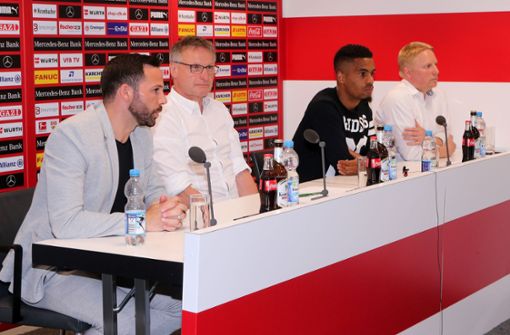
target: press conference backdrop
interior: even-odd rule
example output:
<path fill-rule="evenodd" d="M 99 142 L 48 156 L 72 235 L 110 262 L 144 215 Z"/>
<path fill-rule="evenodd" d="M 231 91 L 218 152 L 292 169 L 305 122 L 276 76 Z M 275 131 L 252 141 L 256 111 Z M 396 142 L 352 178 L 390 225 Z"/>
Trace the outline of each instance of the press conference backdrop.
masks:
<path fill-rule="evenodd" d="M 376 68 L 376 79 L 372 107 L 376 110 L 382 98 L 400 79 L 398 75 L 397 56 L 399 49 L 408 42 L 417 40 L 426 42 L 434 46 L 438 59 L 440 87 L 445 90 L 449 98 L 451 110 L 450 124 L 453 128 L 455 139 L 459 145 L 464 123 L 471 109 L 483 111 L 486 124 L 496 126 L 496 147 L 510 147 L 510 118 L 508 103 L 508 95 L 510 91 L 510 74 L 507 70 L 510 66 L 510 46 L 506 41 L 505 33 L 510 27 L 510 2 L 494 0 L 480 1 L 473 0 L 431 1 L 420 0 L 416 1 L 397 0 L 389 2 L 362 0 L 331 1 L 285 0 L 283 4 L 283 21 L 285 25 L 285 55 L 283 83 L 284 134 L 286 138 L 292 137 L 308 103 L 319 89 L 336 85 L 332 66 L 332 58 L 340 46 L 349 43 L 365 44 L 373 51 Z M 309 41 L 311 46 L 305 45 L 303 41 Z"/>
<path fill-rule="evenodd" d="M 282 136 L 281 84 L 279 66 L 279 27 L 281 19 L 281 0 L 33 0 L 28 1 L 0 0 L 0 192 L 35 185 L 43 159 L 45 143 L 52 130 L 64 119 L 82 111 L 89 105 L 101 100 L 100 78 L 103 67 L 113 57 L 122 53 L 136 52 L 156 55 L 161 59 L 166 91 L 170 90 L 169 53 L 170 46 L 181 37 L 195 35 L 210 39 L 217 49 L 217 63 L 220 69 L 216 76 L 213 96 L 229 107 L 245 153 L 269 148 L 273 139 Z"/>

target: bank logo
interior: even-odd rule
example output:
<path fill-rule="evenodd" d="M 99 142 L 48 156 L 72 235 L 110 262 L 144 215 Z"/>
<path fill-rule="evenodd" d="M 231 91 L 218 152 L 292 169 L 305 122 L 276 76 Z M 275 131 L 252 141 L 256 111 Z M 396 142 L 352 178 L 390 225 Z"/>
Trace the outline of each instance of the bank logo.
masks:
<path fill-rule="evenodd" d="M 197 36 L 206 37 L 212 37 L 213 35 L 213 25 L 211 25 L 201 24 L 203 25 L 197 24 L 196 29 L 196 34 Z"/>
<path fill-rule="evenodd" d="M 59 115 L 59 103 L 57 102 L 50 102 L 48 103 L 39 103 L 35 104 L 35 118 L 54 117 L 60 116 Z"/>
<path fill-rule="evenodd" d="M 34 35 L 56 35 L 57 33 L 57 22 L 55 21 L 43 21 L 37 20 L 39 21 L 33 21 L 33 31 Z"/>
<path fill-rule="evenodd" d="M 57 9 L 56 5 L 52 4 L 51 5 L 39 4 L 33 4 L 32 7 L 32 14 L 33 18 L 57 18 Z"/>
<path fill-rule="evenodd" d="M 22 170 L 24 167 L 24 160 L 22 155 L 18 156 L 14 156 L 10 157 L 0 158 L 0 173 L 15 171 Z"/>
<path fill-rule="evenodd" d="M 195 33 L 195 25 L 193 24 L 178 24 L 178 36 L 182 37 L 185 36 L 192 36 L 199 35 Z"/>
<path fill-rule="evenodd" d="M 234 24 L 246 24 L 247 22 L 247 17 L 246 13 L 242 13 L 234 12 L 232 13 L 231 14 L 231 23 Z"/>
<path fill-rule="evenodd" d="M 0 87 L 11 86 L 20 86 L 22 82 L 21 78 L 21 73 L 20 71 L 16 71 L 14 72 L 0 72 Z"/>
<path fill-rule="evenodd" d="M 166 23 L 151 23 L 150 28 L 150 34 L 153 36 L 168 36 L 169 34 L 169 25 Z"/>
<path fill-rule="evenodd" d="M 60 21 L 59 24 L 59 33 L 62 35 L 81 35 L 82 33 L 82 26 L 81 22 L 71 21 L 68 22 L 64 21 Z"/>
<path fill-rule="evenodd" d="M 130 35 L 141 36 L 148 36 L 149 34 L 149 24 L 147 23 L 130 23 L 129 26 L 129 31 Z"/>
<path fill-rule="evenodd" d="M 12 123 L 4 123 L 0 124 L 0 138 L 6 138 L 22 136 L 23 134 L 23 127 L 22 122 L 14 122 Z"/>
<path fill-rule="evenodd" d="M 22 118 L 22 106 L 20 105 L 16 105 L 12 106 L 0 106 L 0 121 L 4 121 L 21 120 Z"/>
<path fill-rule="evenodd" d="M 214 15 L 214 23 L 217 24 L 217 23 L 224 24 L 229 24 L 230 22 L 230 13 L 228 12 L 215 12 Z"/>
<path fill-rule="evenodd" d="M 60 66 L 63 67 L 76 67 L 83 66 L 83 54 L 79 53 L 64 53 L 60 54 Z"/>
<path fill-rule="evenodd" d="M 84 6 L 83 9 L 83 18 L 89 20 L 104 20 L 105 18 L 106 13 L 105 8 L 104 6 Z"/>
<path fill-rule="evenodd" d="M 86 21 L 85 23 L 84 21 L 84 34 L 87 35 L 106 35 L 106 23 L 104 22 L 90 22 Z"/>
<path fill-rule="evenodd" d="M 178 10 L 178 22 L 187 23 L 194 23 L 196 19 L 195 11 L 187 10 Z"/>

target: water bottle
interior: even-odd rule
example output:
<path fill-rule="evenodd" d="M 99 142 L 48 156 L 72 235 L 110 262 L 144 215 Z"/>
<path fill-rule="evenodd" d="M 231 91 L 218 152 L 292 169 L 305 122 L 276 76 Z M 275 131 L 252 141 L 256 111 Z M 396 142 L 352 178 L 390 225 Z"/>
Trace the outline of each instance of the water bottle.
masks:
<path fill-rule="evenodd" d="M 299 158 L 297 153 L 293 148 L 294 144 L 292 140 L 286 140 L 284 143 L 284 150 L 282 154 L 282 163 L 287 171 L 287 201 L 286 206 L 293 206 L 299 204 L 299 177 L 296 171 L 299 163 Z"/>
<path fill-rule="evenodd" d="M 422 143 L 422 152 L 421 167 L 421 171 L 424 172 L 431 171 L 434 166 L 437 166 L 436 157 L 436 152 L 437 152 L 435 140 L 432 136 L 432 130 L 425 130 L 425 137 Z"/>
<path fill-rule="evenodd" d="M 386 148 L 388 152 L 389 164 L 389 180 L 395 180 L 397 177 L 397 161 L 394 137 L 392 133 L 392 126 L 388 124 L 384 125 L 383 144 Z"/>
<path fill-rule="evenodd" d="M 390 162 L 389 153 L 386 147 L 383 143 L 384 137 L 384 127 L 382 126 L 377 126 L 377 130 L 376 133 L 378 145 L 378 150 L 380 155 L 381 161 L 380 182 L 386 182 L 390 180 L 389 173 L 390 166 Z"/>
<path fill-rule="evenodd" d="M 486 126 L 485 122 L 483 118 L 483 113 L 478 111 L 477 114 L 477 128 L 479 132 L 478 144 L 479 152 L 479 157 L 482 158 L 486 156 L 486 137 L 485 130 Z"/>
<path fill-rule="evenodd" d="M 145 215 L 146 213 L 144 201 L 144 192 L 141 183 L 139 179 L 140 173 L 138 169 L 132 169 L 128 172 L 130 173 L 130 178 L 125 185 L 124 191 L 127 201 L 125 208 L 125 239 L 127 244 L 135 246 L 143 244 L 145 240 L 145 232 L 146 228 Z"/>

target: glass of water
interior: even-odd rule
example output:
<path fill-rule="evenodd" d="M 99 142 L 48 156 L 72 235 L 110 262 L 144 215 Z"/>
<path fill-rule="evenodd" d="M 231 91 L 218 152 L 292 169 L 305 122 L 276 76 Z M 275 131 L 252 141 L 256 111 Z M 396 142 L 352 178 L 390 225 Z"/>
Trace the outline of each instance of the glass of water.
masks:
<path fill-rule="evenodd" d="M 193 231 L 205 228 L 210 226 L 209 196 L 206 194 L 191 194 L 189 197 L 190 208 L 189 206 L 190 213 L 189 217 L 190 223 L 190 230 Z"/>

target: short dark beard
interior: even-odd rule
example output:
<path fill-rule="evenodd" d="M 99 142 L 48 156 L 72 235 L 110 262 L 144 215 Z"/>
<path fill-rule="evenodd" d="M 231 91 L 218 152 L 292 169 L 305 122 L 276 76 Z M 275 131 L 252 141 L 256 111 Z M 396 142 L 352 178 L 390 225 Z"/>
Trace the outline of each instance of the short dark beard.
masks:
<path fill-rule="evenodd" d="M 136 94 L 133 101 L 128 108 L 130 112 L 136 120 L 139 126 L 154 127 L 156 119 L 151 117 L 153 114 L 162 110 L 162 106 L 155 110 L 151 111 L 148 110 L 147 106 L 146 106 L 140 102 L 138 94 Z"/>

